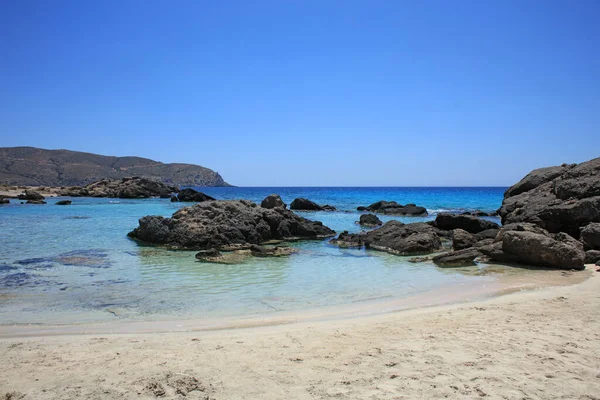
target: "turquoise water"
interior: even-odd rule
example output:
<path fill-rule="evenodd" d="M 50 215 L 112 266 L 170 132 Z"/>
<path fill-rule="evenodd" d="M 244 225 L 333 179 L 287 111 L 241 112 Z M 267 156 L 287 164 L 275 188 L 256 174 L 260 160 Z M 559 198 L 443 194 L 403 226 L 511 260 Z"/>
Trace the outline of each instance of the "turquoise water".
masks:
<path fill-rule="evenodd" d="M 170 215 L 179 208 L 190 204 L 172 203 L 167 199 L 134 200 L 74 198 L 72 206 L 54 206 L 56 199 L 50 198 L 47 205 L 23 205 L 16 203 L 0 207 L 0 323 L 58 323 L 102 321 L 116 319 L 205 318 L 259 314 L 347 304 L 377 299 L 401 298 L 451 285 L 479 284 L 491 279 L 462 269 L 440 269 L 429 263 L 413 264 L 403 257 L 356 249 L 340 249 L 323 241 L 306 241 L 293 244 L 301 250 L 289 258 L 273 259 L 250 258 L 241 264 L 227 265 L 199 263 L 194 257 L 195 252 L 167 250 L 141 246 L 125 237 L 137 224 L 137 220 L 144 215 Z M 277 193 L 289 204 L 295 197 L 305 197 L 322 204 L 330 204 L 338 207 L 339 212 L 304 212 L 299 214 L 322 222 L 336 231 L 358 231 L 356 207 L 380 200 L 393 200 L 425 206 L 432 215 L 422 218 L 380 216 L 382 220 L 396 219 L 407 222 L 433 219 L 437 212 L 477 209 L 491 211 L 500 207 L 504 188 L 201 188 L 204 192 L 218 199 L 247 199 L 259 202 L 268 194 Z"/>

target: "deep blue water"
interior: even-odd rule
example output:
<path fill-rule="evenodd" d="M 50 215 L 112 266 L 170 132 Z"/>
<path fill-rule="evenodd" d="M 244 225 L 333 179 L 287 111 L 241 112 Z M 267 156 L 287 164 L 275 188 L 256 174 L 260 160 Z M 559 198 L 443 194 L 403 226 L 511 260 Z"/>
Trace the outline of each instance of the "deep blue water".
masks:
<path fill-rule="evenodd" d="M 283 259 L 251 259 L 235 265 L 197 263 L 191 251 L 174 251 L 140 246 L 125 235 L 137 225 L 137 220 L 144 215 L 169 215 L 190 203 L 172 203 L 167 199 L 126 200 L 112 199 L 73 198 L 72 206 L 54 206 L 56 199 L 49 198 L 47 205 L 22 205 L 17 202 L 0 207 L 0 323 L 41 323 L 94 321 L 118 318 L 181 318 L 260 314 L 281 310 L 295 310 L 352 303 L 377 298 L 403 297 L 449 285 L 482 283 L 490 278 L 464 269 L 440 269 L 429 263 L 415 264 L 407 262 L 407 258 L 363 250 L 337 248 L 326 241 L 298 242 L 299 253 Z M 438 211 L 495 210 L 501 205 L 504 188 L 361 188 L 198 188 L 217 199 L 248 199 L 258 202 L 271 193 L 279 193 L 288 205 L 295 197 L 305 197 L 322 204 L 329 204 L 339 208 L 339 212 L 302 212 L 303 216 L 320 221 L 337 231 L 358 231 L 356 207 L 380 200 L 395 200 L 402 204 L 415 203 L 429 209 L 430 216 L 422 218 L 381 216 L 381 220 L 397 219 L 407 223 L 435 218 Z"/>

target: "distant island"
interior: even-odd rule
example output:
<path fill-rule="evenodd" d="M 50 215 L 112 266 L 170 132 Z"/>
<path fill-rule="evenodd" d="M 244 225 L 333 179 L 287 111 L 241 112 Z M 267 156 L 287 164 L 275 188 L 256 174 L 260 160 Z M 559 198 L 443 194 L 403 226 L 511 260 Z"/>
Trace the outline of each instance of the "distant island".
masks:
<path fill-rule="evenodd" d="M 231 186 L 216 172 L 208 168 L 193 164 L 173 163 L 167 164 L 144 158 L 132 156 L 123 157 L 107 156 L 89 153 L 66 150 L 50 150 L 32 147 L 2 147 L 0 151 L 0 183 L 11 185 L 34 186 L 83 186 L 101 179 L 117 179 L 135 176 L 158 180 L 167 184 L 179 186 Z"/>

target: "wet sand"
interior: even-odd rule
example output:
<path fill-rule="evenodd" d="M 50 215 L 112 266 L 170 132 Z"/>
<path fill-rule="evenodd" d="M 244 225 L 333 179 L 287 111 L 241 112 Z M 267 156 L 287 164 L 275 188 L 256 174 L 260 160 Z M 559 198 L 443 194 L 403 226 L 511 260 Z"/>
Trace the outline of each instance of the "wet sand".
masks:
<path fill-rule="evenodd" d="M 249 328 L 162 333 L 103 334 L 14 337 L 0 339 L 0 398 L 65 399 L 85 398 L 96 399 L 162 398 L 215 399 L 298 399 L 331 398 L 369 399 L 433 398 L 546 399 L 600 399 L 600 273 L 588 272 L 591 277 L 579 284 L 518 292 L 487 300 L 443 306 L 427 307 L 369 316 Z"/>

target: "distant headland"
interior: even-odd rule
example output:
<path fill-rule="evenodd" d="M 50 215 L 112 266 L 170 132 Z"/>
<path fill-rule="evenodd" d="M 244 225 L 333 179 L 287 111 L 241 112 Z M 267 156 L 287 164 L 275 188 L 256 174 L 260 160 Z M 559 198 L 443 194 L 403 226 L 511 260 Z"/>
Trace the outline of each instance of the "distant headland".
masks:
<path fill-rule="evenodd" d="M 216 172 L 208 168 L 193 164 L 173 163 L 168 164 L 144 158 L 132 156 L 123 157 L 107 156 L 89 153 L 66 150 L 50 150 L 32 147 L 2 147 L 0 151 L 0 183 L 12 185 L 37 186 L 83 186 L 101 179 L 117 179 L 133 176 L 137 176 L 161 181 L 167 184 L 179 186 L 231 186 Z"/>

